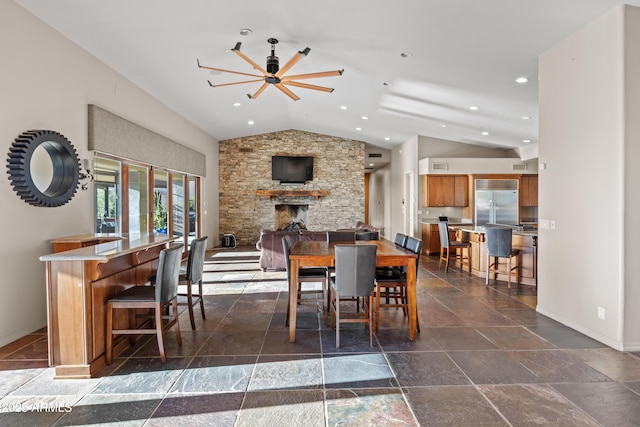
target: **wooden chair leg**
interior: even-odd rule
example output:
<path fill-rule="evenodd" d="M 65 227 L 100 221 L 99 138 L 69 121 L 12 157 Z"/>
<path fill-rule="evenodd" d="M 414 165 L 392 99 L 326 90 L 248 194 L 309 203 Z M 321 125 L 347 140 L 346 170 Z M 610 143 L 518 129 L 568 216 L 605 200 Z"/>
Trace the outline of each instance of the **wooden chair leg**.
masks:
<path fill-rule="evenodd" d="M 201 312 L 202 318 L 206 320 L 205 313 L 203 295 L 203 283 L 201 279 L 198 283 L 199 301 Z"/>
<path fill-rule="evenodd" d="M 178 305 L 177 298 L 175 298 L 172 302 L 173 311 L 174 315 L 175 327 L 176 335 L 176 339 L 179 346 L 182 346 L 182 342 L 180 329 L 179 324 L 179 320 Z"/>
<path fill-rule="evenodd" d="M 166 361 L 166 357 L 164 343 L 164 338 L 163 323 L 162 316 L 163 308 L 161 303 L 157 303 L 157 307 L 154 310 L 155 314 L 156 330 L 157 342 L 161 359 L 164 364 Z"/>
<path fill-rule="evenodd" d="M 368 297 L 369 304 L 368 305 L 369 326 L 370 340 L 370 346 L 373 347 L 373 338 L 374 328 L 373 330 L 374 315 L 373 294 Z"/>
<path fill-rule="evenodd" d="M 107 313 L 106 336 L 106 350 L 105 352 L 106 364 L 109 365 L 112 363 L 113 351 L 113 336 L 112 332 L 113 328 L 113 311 L 112 304 L 110 301 L 107 306 Z"/>
<path fill-rule="evenodd" d="M 194 317 L 193 304 L 192 285 L 193 284 L 188 281 L 187 286 L 187 301 L 188 309 L 190 320 L 190 322 L 192 330 L 196 329 Z"/>
<path fill-rule="evenodd" d="M 380 283 L 377 284 L 376 295 L 376 313 L 378 313 L 375 320 L 375 329 L 377 333 L 379 330 L 379 323 L 380 303 L 380 297 L 381 287 Z"/>

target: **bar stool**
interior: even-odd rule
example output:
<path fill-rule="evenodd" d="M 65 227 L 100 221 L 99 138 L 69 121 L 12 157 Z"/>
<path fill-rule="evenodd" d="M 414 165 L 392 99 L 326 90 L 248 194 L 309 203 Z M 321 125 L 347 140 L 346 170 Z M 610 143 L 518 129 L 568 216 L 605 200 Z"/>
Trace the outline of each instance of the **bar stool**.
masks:
<path fill-rule="evenodd" d="M 205 319 L 204 303 L 203 298 L 203 277 L 204 261 L 208 237 L 206 236 L 191 241 L 186 270 L 180 272 L 179 285 L 186 285 L 186 293 L 179 293 L 178 296 L 187 296 L 187 302 L 183 303 L 179 303 L 179 305 L 187 305 L 191 324 L 192 330 L 196 330 L 193 307 L 198 304 L 200 305 L 201 314 L 203 319 Z M 197 284 L 198 288 L 198 293 L 194 294 L 191 288 Z"/>
<path fill-rule="evenodd" d="M 487 256 L 487 266 L 486 283 L 488 286 L 489 276 L 493 271 L 495 281 L 499 273 L 507 274 L 508 280 L 508 288 L 510 288 L 512 274 L 515 272 L 516 284 L 519 284 L 520 268 L 520 249 L 512 249 L 512 229 L 505 227 L 486 227 Z M 507 258 L 507 269 L 501 271 L 499 267 L 499 258 Z M 515 257 L 515 265 L 513 268 L 511 262 Z M 494 262 L 490 262 L 493 256 Z"/>
<path fill-rule="evenodd" d="M 170 248 L 162 250 L 159 255 L 155 286 L 133 286 L 117 294 L 108 300 L 107 307 L 106 340 L 106 365 L 111 364 L 113 353 L 113 335 L 130 335 L 151 334 L 156 334 L 161 361 L 165 364 L 166 358 L 164 343 L 164 333 L 174 325 L 178 345 L 182 345 L 178 316 L 177 294 L 183 244 L 176 244 Z M 117 309 L 126 309 L 129 315 L 128 328 L 114 329 L 114 314 Z M 136 309 L 153 309 L 153 316 L 145 316 L 146 320 L 141 326 L 151 322 L 154 327 L 148 328 L 139 328 L 137 323 Z M 172 316 L 163 314 L 170 305 L 172 309 Z M 169 320 L 165 324 L 164 320 Z"/>
<path fill-rule="evenodd" d="M 453 259 L 459 261 L 461 270 L 464 264 L 467 264 L 469 273 L 471 273 L 471 242 L 452 241 L 450 240 L 449 233 L 448 222 L 442 221 L 438 222 L 439 229 L 441 248 L 440 252 L 439 269 L 443 260 L 445 263 L 445 273 L 448 271 L 449 263 L 451 256 L 451 252 L 453 249 Z M 467 257 L 464 256 L 464 252 L 465 248 L 467 252 Z M 458 249 L 461 249 L 461 253 L 458 255 Z"/>

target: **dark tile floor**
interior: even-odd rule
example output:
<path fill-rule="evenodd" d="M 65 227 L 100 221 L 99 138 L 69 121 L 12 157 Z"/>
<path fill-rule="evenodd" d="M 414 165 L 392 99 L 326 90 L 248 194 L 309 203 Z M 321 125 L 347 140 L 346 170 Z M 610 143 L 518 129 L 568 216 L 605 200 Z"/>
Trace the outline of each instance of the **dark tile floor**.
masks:
<path fill-rule="evenodd" d="M 287 290 L 283 272 L 261 272 L 257 267 L 257 251 L 243 248 L 210 252 L 206 266 L 206 320 L 198 319 L 196 332 L 192 332 L 184 312 L 181 316 L 183 347 L 177 347 L 173 333 L 167 336 L 169 360 L 161 364 L 154 339 L 143 339 L 92 380 L 55 380 L 46 360 L 47 348 L 46 331 L 39 331 L 0 349 L 0 426 L 92 425 L 287 426 L 431 425 L 476 426 L 492 425 L 640 426 L 640 358 L 630 353 L 618 352 L 535 312 L 535 294 L 530 286 L 507 290 L 504 282 L 486 287 L 483 281 L 455 270 L 445 274 L 437 269 L 437 259 L 422 256 L 418 287 L 421 332 L 416 342 L 409 342 L 406 321 L 399 309 L 385 309 L 381 314 L 381 326 L 374 349 L 368 346 L 368 333 L 362 325 L 346 325 L 341 335 L 341 348 L 335 349 L 335 333 L 324 326 L 311 294 L 299 307 L 297 342 L 289 344 L 285 318 Z"/>

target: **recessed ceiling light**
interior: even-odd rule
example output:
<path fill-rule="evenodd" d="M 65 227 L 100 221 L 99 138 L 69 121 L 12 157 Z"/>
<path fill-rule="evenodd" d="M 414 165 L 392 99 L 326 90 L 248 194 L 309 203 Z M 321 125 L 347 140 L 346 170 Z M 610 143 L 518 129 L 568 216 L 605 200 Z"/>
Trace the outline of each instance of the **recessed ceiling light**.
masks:
<path fill-rule="evenodd" d="M 241 29 L 239 33 L 243 36 L 247 36 L 251 34 L 252 32 L 252 30 L 247 28 L 243 28 L 245 29 Z"/>
<path fill-rule="evenodd" d="M 369 166 L 372 167 L 375 165 L 373 163 L 369 163 Z"/>
<path fill-rule="evenodd" d="M 475 111 L 475 110 L 479 110 L 479 107 L 474 105 L 475 106 L 470 106 L 469 109 Z"/>
<path fill-rule="evenodd" d="M 358 131 L 361 131 L 363 129 L 359 127 L 354 128 Z"/>
<path fill-rule="evenodd" d="M 340 109 L 345 110 L 347 110 L 347 106 L 340 106 Z"/>
<path fill-rule="evenodd" d="M 408 58 L 412 56 L 413 55 L 412 53 L 408 51 L 405 51 L 400 54 L 400 56 L 403 58 Z"/>
<path fill-rule="evenodd" d="M 486 136 L 490 134 L 488 133 L 490 132 L 484 131 L 483 130 L 482 135 Z"/>
<path fill-rule="evenodd" d="M 364 120 L 368 120 L 368 118 L 369 117 L 365 116 L 360 117 Z"/>
<path fill-rule="evenodd" d="M 392 86 L 392 83 L 387 82 L 383 82 L 383 86 Z"/>
<path fill-rule="evenodd" d="M 523 139 L 522 142 L 525 143 L 529 143 L 532 141 L 529 139 Z"/>
<path fill-rule="evenodd" d="M 528 82 L 528 78 L 523 76 L 516 78 L 516 82 L 520 84 L 523 84 Z"/>
<path fill-rule="evenodd" d="M 390 139 L 390 137 L 385 137 L 384 139 L 385 141 L 389 141 Z"/>
<path fill-rule="evenodd" d="M 525 120 L 529 120 L 530 118 L 530 116 L 526 116 L 525 114 L 525 116 L 521 116 L 521 119 Z"/>
<path fill-rule="evenodd" d="M 253 125 L 254 123 L 253 119 L 252 121 L 251 119 L 249 122 L 248 120 L 248 125 Z"/>
<path fill-rule="evenodd" d="M 242 105 L 238 102 L 236 102 L 232 105 L 235 107 L 238 107 Z"/>
<path fill-rule="evenodd" d="M 441 124 L 442 129 L 443 128 L 446 128 L 448 126 L 445 124 Z"/>

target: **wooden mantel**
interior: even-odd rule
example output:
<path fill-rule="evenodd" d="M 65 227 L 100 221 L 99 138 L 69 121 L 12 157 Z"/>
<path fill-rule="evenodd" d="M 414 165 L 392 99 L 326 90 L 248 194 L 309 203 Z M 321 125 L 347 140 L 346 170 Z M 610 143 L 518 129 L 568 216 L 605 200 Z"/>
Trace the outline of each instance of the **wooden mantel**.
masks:
<path fill-rule="evenodd" d="M 295 189 L 287 190 L 279 190 L 261 189 L 257 189 L 256 192 L 256 196 L 260 196 L 264 197 L 268 199 L 272 197 L 311 197 L 315 199 L 328 196 L 329 193 L 328 190 L 293 190 Z"/>

